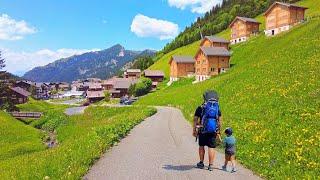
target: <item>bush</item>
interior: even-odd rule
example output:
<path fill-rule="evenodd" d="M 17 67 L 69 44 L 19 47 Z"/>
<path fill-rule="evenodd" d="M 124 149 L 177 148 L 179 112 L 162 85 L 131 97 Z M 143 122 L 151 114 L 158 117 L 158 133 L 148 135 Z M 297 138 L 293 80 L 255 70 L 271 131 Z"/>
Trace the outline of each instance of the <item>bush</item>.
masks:
<path fill-rule="evenodd" d="M 134 85 L 134 95 L 137 96 L 141 96 L 146 94 L 150 92 L 152 88 L 152 81 L 150 79 L 146 78 L 141 78 L 139 82 L 138 83 Z"/>
<path fill-rule="evenodd" d="M 110 92 L 108 91 L 104 91 L 105 99 L 106 102 L 109 102 L 110 100 Z"/>

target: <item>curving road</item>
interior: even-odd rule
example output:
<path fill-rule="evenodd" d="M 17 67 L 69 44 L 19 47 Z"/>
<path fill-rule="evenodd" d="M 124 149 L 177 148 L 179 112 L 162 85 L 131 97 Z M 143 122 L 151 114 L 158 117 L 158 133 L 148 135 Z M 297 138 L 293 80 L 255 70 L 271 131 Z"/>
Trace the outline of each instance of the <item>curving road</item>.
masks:
<path fill-rule="evenodd" d="M 174 108 L 164 107 L 159 107 L 157 113 L 153 116 L 148 118 L 143 122 L 134 128 L 129 135 L 125 138 L 116 146 L 105 153 L 103 157 L 95 163 L 84 179 L 88 179 L 133 180 L 148 180 L 165 179 L 184 180 L 188 179 L 192 180 L 207 179 L 242 179 L 246 180 L 253 179 L 260 179 L 249 170 L 238 165 L 238 172 L 234 173 L 226 172 L 220 169 L 224 161 L 224 154 L 217 153 L 214 165 L 215 168 L 212 172 L 195 168 L 195 165 L 198 161 L 197 151 L 198 147 L 194 139 L 191 135 L 192 130 L 191 127 L 184 118 L 180 110 Z M 207 162 L 207 153 L 206 160 Z"/>

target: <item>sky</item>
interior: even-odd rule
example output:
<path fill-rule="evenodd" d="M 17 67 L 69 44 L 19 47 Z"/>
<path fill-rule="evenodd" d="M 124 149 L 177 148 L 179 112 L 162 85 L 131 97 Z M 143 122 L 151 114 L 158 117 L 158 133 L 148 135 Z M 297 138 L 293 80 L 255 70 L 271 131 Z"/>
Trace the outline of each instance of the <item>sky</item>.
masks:
<path fill-rule="evenodd" d="M 211 9 L 213 5 L 221 2 L 221 0 L 0 0 L 0 48 L 2 55 L 6 60 L 6 70 L 17 75 L 22 75 L 27 71 L 37 66 L 42 66 L 61 58 L 90 51 L 95 51 L 107 48 L 119 43 L 127 49 L 134 50 L 141 50 L 146 49 L 161 50 L 165 44 L 169 42 L 200 16 Z"/>

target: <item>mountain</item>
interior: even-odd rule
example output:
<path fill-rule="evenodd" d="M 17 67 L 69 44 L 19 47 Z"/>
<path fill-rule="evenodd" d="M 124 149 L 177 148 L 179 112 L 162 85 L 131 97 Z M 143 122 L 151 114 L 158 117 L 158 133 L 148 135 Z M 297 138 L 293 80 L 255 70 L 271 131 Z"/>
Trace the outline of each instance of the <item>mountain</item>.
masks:
<path fill-rule="evenodd" d="M 232 127 L 237 139 L 237 160 L 254 171 L 265 179 L 315 179 L 319 177 L 320 160 L 319 156 L 320 128 L 319 120 L 320 116 L 320 30 L 320 0 L 302 0 L 298 4 L 309 8 L 306 12 L 307 21 L 288 31 L 272 37 L 265 37 L 262 23 L 262 33 L 246 42 L 230 46 L 233 51 L 230 64 L 234 64 L 228 72 L 197 84 L 192 84 L 193 79 L 182 79 L 168 87 L 164 88 L 139 99 L 138 105 L 169 106 L 180 108 L 187 119 L 192 120 L 195 108 L 202 103 L 202 93 L 209 89 L 215 89 L 220 95 L 220 103 L 223 119 L 221 128 Z M 163 70 L 169 75 L 169 67 L 168 63 L 170 55 L 195 55 L 200 43 L 196 42 L 176 49 L 166 54 L 149 68 Z M 230 37 L 230 30 L 224 30 L 218 36 Z M 260 14 L 257 18 L 261 23 L 263 18 Z"/>
<path fill-rule="evenodd" d="M 52 82 L 63 81 L 70 82 L 74 80 L 87 78 L 92 77 L 104 79 L 112 76 L 120 70 L 124 65 L 133 60 L 137 57 L 148 54 L 149 55 L 153 55 L 155 52 L 151 50 L 137 51 L 127 50 L 121 45 L 117 44 L 107 49 L 99 51 L 92 52 L 88 52 L 80 55 L 75 55 L 67 58 L 63 58 L 56 61 L 47 65 L 35 68 L 25 73 L 22 78 L 39 82 Z"/>

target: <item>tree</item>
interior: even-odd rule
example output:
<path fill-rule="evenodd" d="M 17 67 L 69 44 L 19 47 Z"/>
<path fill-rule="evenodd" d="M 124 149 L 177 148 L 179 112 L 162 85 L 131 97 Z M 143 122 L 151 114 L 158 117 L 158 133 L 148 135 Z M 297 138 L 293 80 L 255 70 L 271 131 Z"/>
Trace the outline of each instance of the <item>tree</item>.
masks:
<path fill-rule="evenodd" d="M 134 95 L 137 96 L 141 96 L 146 94 L 150 92 L 152 88 L 152 81 L 148 78 L 141 78 L 139 82 L 134 86 Z"/>
<path fill-rule="evenodd" d="M 107 102 L 111 101 L 110 100 L 110 92 L 106 90 L 105 92 L 104 90 L 105 100 Z"/>
<path fill-rule="evenodd" d="M 0 70 L 4 68 L 5 66 L 5 60 L 6 59 L 2 58 L 2 53 L 0 50 Z"/>
<path fill-rule="evenodd" d="M 6 77 L 9 75 L 5 72 L 0 71 L 0 109 L 3 109 L 9 111 L 16 110 L 15 106 L 13 102 L 10 97 L 11 97 L 12 93 L 9 87 L 10 82 Z M 1 50 L 0 53 L 0 70 L 2 70 L 5 66 L 5 60 L 1 55 Z"/>

